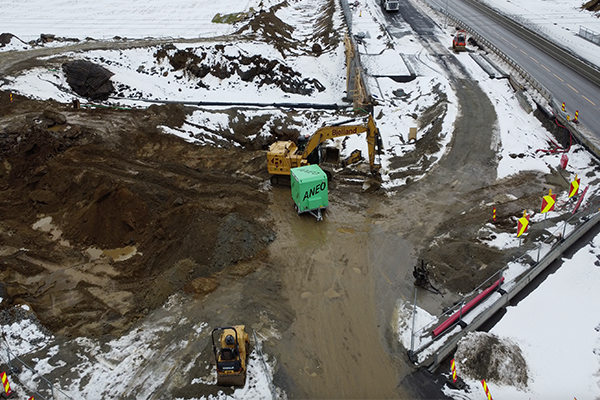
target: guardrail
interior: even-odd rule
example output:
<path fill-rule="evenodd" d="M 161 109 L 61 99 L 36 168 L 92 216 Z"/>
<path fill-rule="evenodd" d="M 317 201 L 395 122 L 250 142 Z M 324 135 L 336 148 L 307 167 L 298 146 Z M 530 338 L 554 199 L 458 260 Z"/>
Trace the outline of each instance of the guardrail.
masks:
<path fill-rule="evenodd" d="M 476 38 L 477 43 L 482 45 L 497 55 L 512 68 L 544 98 L 548 103 L 552 102 L 553 97 L 550 91 L 549 91 L 514 60 L 497 47 L 482 36 L 462 20 L 450 14 L 446 14 L 444 9 L 438 9 L 441 13 L 446 15 L 447 18 L 451 20 L 469 33 L 471 36 Z"/>
<path fill-rule="evenodd" d="M 504 283 L 498 291 L 502 295 L 491 304 L 485 303 L 486 308 L 478 313 L 469 323 L 465 323 L 463 318 L 447 329 L 449 333 L 455 326 L 459 325 L 463 328 L 448 339 L 443 335 L 424 343 L 416 351 L 409 350 L 408 355 L 411 360 L 422 367 L 427 367 L 430 372 L 435 371 L 441 362 L 454 351 L 458 343 L 467 333 L 478 329 L 481 325 L 502 308 L 507 306 L 512 299 L 546 268 L 600 221 L 600 213 L 591 214 L 583 216 L 579 213 L 564 221 L 564 225 L 548 235 L 537 247 L 537 256 L 535 261 L 526 253 L 511 263 L 524 264 L 530 263 L 532 267 L 523 274 L 510 281 Z M 429 336 L 429 331 L 445 317 L 453 314 L 465 304 L 467 299 L 485 287 L 492 281 L 498 280 L 507 269 L 508 265 L 503 269 L 491 276 L 477 288 L 457 302 L 455 306 L 441 315 L 437 320 L 433 321 L 412 335 Z M 438 341 L 444 342 L 420 363 L 417 356 L 427 350 Z M 568 233 L 566 228 L 573 225 L 575 222 L 575 227 Z M 540 258 L 543 248 L 547 252 Z M 535 253 L 536 246 L 532 249 Z M 595 203 L 594 199 L 589 203 Z"/>
<path fill-rule="evenodd" d="M 477 42 L 498 56 L 519 74 L 525 82 L 526 82 L 542 96 L 553 109 L 555 117 L 573 133 L 577 140 L 599 159 L 600 157 L 600 140 L 596 139 L 594 135 L 588 132 L 568 118 L 567 114 L 562 112 L 562 107 L 560 107 L 550 91 L 548 90 L 514 60 L 478 33 L 467 24 L 459 18 L 446 12 L 443 8 L 437 10 L 475 37 Z M 599 78 L 595 77 L 592 82 L 599 82 Z M 596 72 L 592 71 L 591 74 L 596 76 Z"/>
<path fill-rule="evenodd" d="M 11 351 L 10 347 L 3 331 L 2 333 L 2 342 L 0 342 L 0 358 L 8 367 L 9 371 L 14 372 L 20 371 L 25 368 L 31 372 L 31 377 L 30 381 L 35 382 L 35 386 L 20 379 L 17 373 L 10 374 L 11 379 L 14 379 L 30 392 L 34 394 L 36 399 L 49 400 L 74 400 L 74 399 L 61 390 L 55 387 L 54 384 L 39 373 Z M 40 384 L 45 387 L 41 388 L 40 389 Z"/>
<path fill-rule="evenodd" d="M 582 26 L 580 26 L 578 35 L 583 38 L 595 44 L 600 46 L 600 34 L 594 31 L 589 29 Z"/>

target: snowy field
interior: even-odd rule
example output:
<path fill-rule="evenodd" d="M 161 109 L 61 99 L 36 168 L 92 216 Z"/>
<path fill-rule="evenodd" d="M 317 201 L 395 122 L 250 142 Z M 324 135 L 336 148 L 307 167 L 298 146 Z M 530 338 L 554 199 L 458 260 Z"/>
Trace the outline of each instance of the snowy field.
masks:
<path fill-rule="evenodd" d="M 511 399 L 542 398 L 565 398 L 592 399 L 600 397 L 600 317 L 597 312 L 570 312 L 582 304 L 591 307 L 599 302 L 600 268 L 596 265 L 600 256 L 600 236 L 569 259 L 516 307 L 512 307 L 491 332 L 519 344 L 529 367 L 530 384 L 525 391 L 488 382 L 492 397 Z M 109 39 L 117 35 L 128 38 L 163 37 L 203 38 L 231 33 L 236 27 L 211 22 L 216 13 L 249 12 L 278 3 L 270 2 L 225 0 L 217 3 L 202 1 L 151 1 L 108 2 L 83 4 L 65 0 L 53 2 L 50 14 L 44 1 L 38 0 L 20 1 L 4 0 L 0 12 L 0 27 L 26 41 L 36 39 L 42 33 L 75 38 Z M 210 90 L 199 91 L 178 80 L 139 72 L 153 66 L 152 49 L 106 50 L 77 54 L 80 58 L 110 60 L 114 82 L 129 86 L 128 96 L 140 92 L 145 98 L 187 100 L 243 98 L 247 101 L 340 103 L 345 91 L 343 49 L 341 45 L 337 50 L 317 58 L 290 57 L 285 60 L 287 65 L 324 84 L 326 90 L 310 96 L 289 95 L 272 86 L 257 87 L 234 80 L 209 82 Z M 450 142 L 454 121 L 460 112 L 446 74 L 425 52 L 411 34 L 394 45 L 405 54 L 418 54 L 432 65 L 411 82 L 400 84 L 385 78 L 369 79 L 369 86 L 382 102 L 375 112 L 383 115 L 377 122 L 383 137 L 387 156 L 404 154 L 414 148 L 407 141 L 409 127 L 416 123 L 409 115 L 429 107 L 437 101 L 433 87 L 438 85 L 450 100 L 442 129 L 444 140 L 439 156 Z M 534 150 L 547 148 L 549 135 L 539 122 L 520 107 L 506 80 L 491 80 L 470 57 L 460 57 L 470 75 L 490 97 L 500 118 L 497 126 L 498 180 L 522 171 L 549 172 L 559 165 L 560 154 L 539 154 Z M 152 357 L 153 330 L 148 325 L 143 334 L 137 330 L 103 346 L 91 340 L 81 341 L 80 365 L 72 366 L 80 371 L 81 380 L 60 388 L 74 398 L 119 398 L 127 393 L 110 391 L 116 374 L 105 374 L 107 361 L 117 372 L 119 387 L 134 387 L 149 380 L 138 368 Z M 578 10 L 579 2 L 562 0 L 531 0 L 525 3 L 499 0 L 485 1 L 510 14 L 516 14 L 557 40 L 564 40 L 591 60 L 598 55 L 598 47 L 584 43 L 575 35 L 579 24 L 600 32 L 597 18 Z M 73 98 L 59 89 L 67 84 L 62 74 L 46 69 L 35 69 L 15 77 L 8 77 L 2 88 L 40 99 L 52 98 L 68 102 Z M 45 372 L 57 364 L 48 361 L 57 351 L 52 338 L 34 325 L 23 324 L 2 327 L 13 350 L 22 355 L 47 346 L 49 358 L 37 360 L 38 371 Z M 200 109 L 190 116 L 183 131 L 168 131 L 200 144 L 211 144 L 210 137 L 202 132 L 198 125 L 222 129 L 231 122 L 225 113 L 214 109 Z M 374 55 L 385 49 L 386 44 L 377 38 L 380 26 L 372 20 L 381 18 L 381 10 L 375 0 L 368 0 L 355 10 L 354 31 L 370 32 L 364 52 Z M 591 194 L 599 189 L 592 159 L 576 145 L 569 152 L 568 173 L 582 177 L 581 187 L 589 185 Z M 268 376 L 254 357 L 249 371 L 251 384 L 235 392 L 232 399 L 270 398 Z M 228 51 L 262 55 L 267 58 L 282 58 L 272 46 L 262 43 L 245 43 L 228 47 Z M 398 339 L 410 347 L 410 303 L 398 301 Z M 368 56 L 369 73 L 390 72 L 397 57 Z M 464 378 L 471 388 L 469 393 L 448 390 L 447 394 L 458 399 L 485 399 L 480 382 Z M 505 248 L 518 246 L 516 235 L 500 235 L 490 246 Z M 301 25 L 302 16 L 283 7 L 278 15 L 292 25 Z M 347 139 L 346 149 L 360 148 L 366 153 L 365 139 L 357 136 Z M 433 320 L 425 310 L 418 309 L 417 328 Z M 18 51 L 32 47 L 14 40 L 1 51 Z M 391 189 L 405 182 L 385 179 L 390 172 L 384 159 L 384 184 Z M 335 113 L 322 113 L 319 122 L 324 125 L 339 120 Z M 312 133 L 315 121 L 301 116 L 297 122 L 307 127 L 304 133 Z M 404 101 L 393 94 L 399 89 L 411 94 L 412 101 Z M 245 112 L 277 115 L 284 110 L 260 109 Z M 166 318 L 152 323 L 156 330 L 173 322 Z M 161 384 L 167 377 L 163 373 L 152 376 L 152 384 Z M 205 325 L 190 327 L 199 335 L 207 335 Z M 174 299 L 163 307 L 166 314 L 178 303 Z M 141 102 L 120 100 L 119 104 L 147 106 Z M 204 381 L 214 382 L 214 371 L 208 371 Z M 543 216 L 536 211 L 531 223 L 541 222 Z M 440 40 L 446 41 L 449 32 L 440 31 Z M 566 193 L 558 193 L 560 202 L 565 200 Z M 18 399 L 28 399 L 21 390 Z M 523 153 L 524 158 L 510 156 Z"/>

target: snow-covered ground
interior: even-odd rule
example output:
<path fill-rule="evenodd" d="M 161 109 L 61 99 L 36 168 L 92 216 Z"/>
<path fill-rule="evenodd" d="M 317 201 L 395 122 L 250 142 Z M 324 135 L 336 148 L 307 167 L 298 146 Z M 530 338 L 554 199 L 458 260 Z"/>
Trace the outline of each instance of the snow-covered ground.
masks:
<path fill-rule="evenodd" d="M 504 0 L 480 0 L 484 3 L 516 20 L 522 24 L 566 48 L 595 65 L 600 67 L 600 46 L 585 39 L 579 34 L 582 27 L 582 33 L 589 30 L 589 35 L 595 34 L 597 43 L 600 39 L 600 19 L 598 13 L 593 13 L 580 9 L 587 2 L 582 0 L 538 0 L 526 1 Z"/>
<path fill-rule="evenodd" d="M 501 398 L 600 398 L 600 318 L 596 313 L 571 311 L 593 306 L 599 299 L 600 270 L 598 266 L 600 240 L 598 236 L 569 260 L 516 307 L 512 307 L 491 332 L 519 344 L 530 370 L 530 383 L 526 391 L 488 381 L 492 395 Z M 218 2 L 153 0 L 121 2 L 113 1 L 81 4 L 71 0 L 54 1 L 50 13 L 46 2 L 39 0 L 20 1 L 5 0 L 0 11 L 0 27 L 28 42 L 45 32 L 65 37 L 106 39 L 118 36 L 130 38 L 159 37 L 199 38 L 231 33 L 235 27 L 211 22 L 216 13 L 250 12 L 279 2 L 252 0 L 245 1 L 225 0 Z M 318 79 L 327 89 L 310 97 L 286 94 L 274 86 L 255 87 L 234 79 L 221 82 L 216 79 L 208 82 L 209 89 L 199 90 L 170 75 L 144 73 L 157 66 L 151 54 L 156 49 L 106 50 L 78 54 L 81 58 L 110 60 L 114 81 L 129 86 L 127 94 L 141 93 L 143 97 L 186 101 L 190 100 L 243 98 L 247 102 L 301 102 L 340 103 L 345 91 L 343 49 L 341 45 L 336 51 L 320 57 L 287 57 L 284 63 L 308 78 Z M 442 130 L 444 138 L 441 154 L 450 140 L 454 121 L 460 112 L 446 74 L 424 51 L 412 35 L 406 35 L 395 45 L 403 54 L 416 55 L 429 64 L 412 83 L 398 83 L 386 78 L 368 79 L 370 90 L 382 101 L 377 110 L 383 116 L 377 122 L 383 137 L 387 155 L 401 155 L 414 148 L 408 142 L 408 128 L 417 124 L 410 115 L 429 107 L 437 101 L 436 90 L 446 93 L 449 102 Z M 537 154 L 534 150 L 547 148 L 548 133 L 535 118 L 523 111 L 506 81 L 490 79 L 470 57 L 460 57 L 468 72 L 491 98 L 498 114 L 496 150 L 499 156 L 498 179 L 523 171 L 549 172 L 559 164 L 560 154 Z M 81 380 L 60 388 L 74 398 L 118 398 L 125 393 L 102 391 L 114 382 L 115 374 L 103 373 L 107 365 L 90 361 L 99 358 L 118 370 L 119 383 L 133 384 L 134 370 L 153 354 L 149 350 L 153 339 L 151 328 L 143 335 L 136 331 L 102 346 L 93 341 L 78 344 L 88 349 L 80 354 L 81 362 L 73 367 L 80 371 Z M 579 2 L 564 0 L 530 0 L 526 3 L 501 0 L 484 0 L 495 7 L 520 16 L 551 36 L 568 43 L 591 60 L 598 56 L 598 48 L 575 36 L 579 24 L 600 32 L 597 18 L 578 10 Z M 381 10 L 376 0 L 367 0 L 354 10 L 354 31 L 368 32 L 365 61 L 370 74 L 406 73 L 397 57 L 375 56 L 386 48 L 386 43 L 378 38 Z M 73 98 L 59 89 L 66 86 L 64 75 L 54 70 L 36 69 L 16 77 L 6 77 L 8 81 L 0 87 L 41 99 L 53 98 L 68 102 Z M 230 123 L 228 115 L 215 108 L 197 110 L 182 131 L 169 130 L 189 140 L 211 144 L 210 136 L 196 126 L 224 128 Z M 52 338 L 31 324 L 2 326 L 13 351 L 24 354 L 52 344 Z M 590 192 L 597 192 L 593 160 L 575 145 L 569 153 L 569 172 L 582 178 L 582 187 L 591 185 Z M 270 397 L 268 377 L 257 362 L 251 362 L 250 378 L 255 384 L 235 392 L 232 398 L 245 399 Z M 226 51 L 241 54 L 255 54 L 284 61 L 275 48 L 263 43 L 245 42 L 228 46 Z M 398 301 L 398 337 L 406 347 L 410 346 L 410 303 Z M 449 395 L 459 398 L 485 398 L 480 383 L 465 378 L 471 389 L 469 393 L 448 391 Z M 514 235 L 499 235 L 488 245 L 500 248 L 516 247 L 518 241 Z M 284 8 L 277 14 L 289 24 L 301 26 L 304 16 Z M 46 359 L 37 360 L 38 371 L 45 372 L 59 364 L 47 360 L 59 350 L 51 348 Z M 366 153 L 364 140 L 357 136 L 346 140 L 346 149 L 360 148 Z M 13 39 L 0 53 L 32 48 Z M 306 127 L 304 133 L 313 133 L 315 120 L 299 116 L 298 123 Z M 431 321 L 433 317 L 418 309 L 417 328 Z M 319 123 L 326 124 L 339 120 L 335 113 L 321 113 Z M 275 115 L 284 111 L 273 109 L 246 110 L 247 115 L 259 113 Z M 194 327 L 196 335 L 207 335 L 202 325 Z M 384 183 L 391 188 L 405 182 L 388 180 Z M 140 102 L 120 100 L 120 104 L 135 106 Z M 543 217 L 539 213 L 532 218 L 532 223 L 540 222 Z M 396 95 L 398 89 L 409 95 L 408 99 Z M 156 375 L 154 385 L 166 378 Z M 449 33 L 439 31 L 444 41 Z M 55 42 L 45 46 L 58 46 L 66 44 Z M 565 194 L 559 192 L 559 201 L 564 200 Z M 384 159 L 384 172 L 390 172 Z M 510 156 L 524 153 L 524 158 Z M 19 398 L 27 398 L 22 390 Z"/>

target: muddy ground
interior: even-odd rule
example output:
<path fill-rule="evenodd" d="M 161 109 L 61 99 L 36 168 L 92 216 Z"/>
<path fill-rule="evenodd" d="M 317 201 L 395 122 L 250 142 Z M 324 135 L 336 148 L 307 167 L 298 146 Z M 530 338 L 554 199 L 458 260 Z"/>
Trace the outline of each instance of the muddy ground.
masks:
<path fill-rule="evenodd" d="M 496 181 L 496 155 L 491 146 L 496 115 L 488 98 L 464 72 L 452 81 L 463 111 L 456 124 L 449 153 L 428 171 L 427 177 L 391 191 L 364 192 L 341 174 L 332 181 L 329 208 L 322 223 L 294 213 L 288 188 L 269 186 L 264 143 L 246 148 L 199 146 L 163 133 L 158 126 L 180 127 L 190 109 L 178 105 L 154 106 L 145 109 L 73 108 L 71 104 L 35 100 L 0 92 L 0 272 L 2 308 L 7 309 L 16 304 L 29 304 L 42 325 L 63 340 L 82 336 L 111 339 L 156 316 L 160 307 L 173 293 L 183 296 L 187 318 L 214 326 L 243 323 L 258 333 L 275 330 L 280 337 L 268 337 L 264 350 L 278 360 L 274 382 L 292 398 L 394 398 L 411 396 L 403 379 L 412 372 L 405 350 L 399 345 L 391 322 L 397 298 L 413 298 L 412 268 L 421 258 L 430 265 L 434 282 L 444 295 L 421 291 L 417 302 L 430 311 L 440 311 L 504 266 L 516 254 L 491 249 L 478 241 L 479 228 L 491 220 L 489 201 L 501 205 L 497 224 L 511 232 L 514 228 L 513 215 L 538 206 L 540 193 L 550 187 L 558 191 L 569 186 L 559 175 L 524 174 Z M 205 336 L 184 358 L 198 366 L 182 373 L 181 379 L 162 388 L 151 399 L 165 395 L 190 397 L 217 392 L 215 386 L 190 383 L 212 359 Z M 435 129 L 418 142 L 414 153 L 392 161 L 398 167 L 435 153 L 442 133 Z M 423 127 L 445 115 L 444 98 L 421 117 Z M 236 135 L 251 137 L 259 130 L 249 123 L 236 128 Z M 11 53 L 10 68 L 35 65 L 36 61 L 16 60 Z M 173 340 L 187 333 L 173 327 Z M 66 122 L 56 123 L 56 111 L 66 117 Z M 456 60 L 448 59 L 459 72 L 462 68 Z"/>

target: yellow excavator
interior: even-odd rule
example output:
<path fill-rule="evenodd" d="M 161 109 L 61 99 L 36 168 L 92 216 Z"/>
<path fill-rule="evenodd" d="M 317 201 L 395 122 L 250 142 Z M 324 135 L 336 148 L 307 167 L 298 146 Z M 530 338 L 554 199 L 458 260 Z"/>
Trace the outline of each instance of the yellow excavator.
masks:
<path fill-rule="evenodd" d="M 235 325 L 237 326 L 220 327 L 213 329 L 211 336 L 217 371 L 217 385 L 224 386 L 244 386 L 245 384 L 247 369 L 247 362 L 250 350 L 249 336 L 245 331 L 245 325 Z"/>
<path fill-rule="evenodd" d="M 297 144 L 292 141 L 279 141 L 271 144 L 267 154 L 268 171 L 271 176 L 271 184 L 278 184 L 285 176 L 289 181 L 290 169 L 313 164 L 320 164 L 325 160 L 320 147 L 325 140 L 367 132 L 366 139 L 368 144 L 369 162 L 371 173 L 378 177 L 381 165 L 375 161 L 376 155 L 382 154 L 383 145 L 379 131 L 371 114 L 365 123 L 357 125 L 345 125 L 356 120 L 354 119 L 318 129 L 314 134 L 308 137 L 299 137 Z M 328 169 L 324 169 L 328 179 L 331 179 L 331 173 Z"/>

